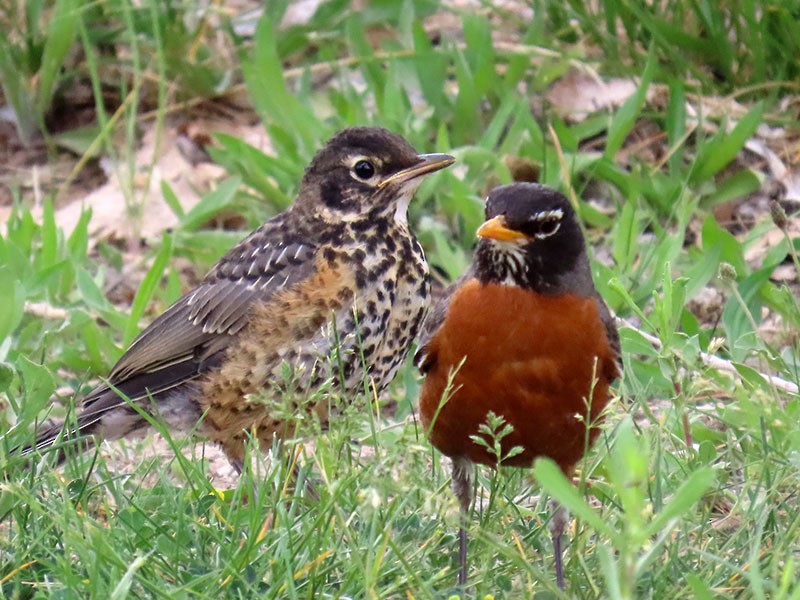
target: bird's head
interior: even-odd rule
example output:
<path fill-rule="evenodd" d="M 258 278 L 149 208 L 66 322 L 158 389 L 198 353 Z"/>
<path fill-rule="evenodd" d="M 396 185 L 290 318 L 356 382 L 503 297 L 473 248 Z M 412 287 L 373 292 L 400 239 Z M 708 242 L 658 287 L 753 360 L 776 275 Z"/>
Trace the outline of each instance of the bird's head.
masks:
<path fill-rule="evenodd" d="M 313 211 L 315 216 L 329 222 L 336 223 L 389 215 L 402 224 L 406 223 L 408 205 L 423 176 L 451 165 L 455 159 L 448 154 L 420 154 L 401 136 L 380 128 L 357 127 L 340 131 L 318 152 L 307 169 L 303 178 L 297 204 L 305 212 Z"/>
<path fill-rule="evenodd" d="M 480 239 L 476 252 L 476 272 L 480 281 L 521 286 L 547 295 L 564 291 L 584 292 L 592 285 L 582 232 L 573 209 L 565 196 L 545 186 L 531 183 L 515 183 L 494 189 L 488 196 L 486 204 L 486 220 L 476 232 Z"/>

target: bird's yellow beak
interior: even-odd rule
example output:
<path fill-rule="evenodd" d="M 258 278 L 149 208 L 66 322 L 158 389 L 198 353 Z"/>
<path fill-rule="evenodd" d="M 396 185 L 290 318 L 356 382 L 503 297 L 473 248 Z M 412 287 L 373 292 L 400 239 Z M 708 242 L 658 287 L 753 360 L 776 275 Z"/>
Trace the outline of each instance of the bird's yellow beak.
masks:
<path fill-rule="evenodd" d="M 528 238 L 523 233 L 509 228 L 503 215 L 499 215 L 483 223 L 478 229 L 476 233 L 478 237 L 488 238 L 500 241 L 513 241 Z"/>
<path fill-rule="evenodd" d="M 412 166 L 391 175 L 379 182 L 377 187 L 380 189 L 392 183 L 404 183 L 412 179 L 446 168 L 455 162 L 455 158 L 447 154 L 437 153 L 433 154 L 418 155 L 420 162 Z"/>

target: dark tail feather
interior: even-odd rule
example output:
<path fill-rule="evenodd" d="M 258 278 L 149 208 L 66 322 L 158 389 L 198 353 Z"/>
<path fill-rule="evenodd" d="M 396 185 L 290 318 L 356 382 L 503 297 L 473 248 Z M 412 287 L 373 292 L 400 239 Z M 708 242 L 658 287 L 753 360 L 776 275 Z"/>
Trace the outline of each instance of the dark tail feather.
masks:
<path fill-rule="evenodd" d="M 140 419 L 133 408 L 113 390 L 105 386 L 100 386 L 82 401 L 78 413 L 64 421 L 46 426 L 36 431 L 35 440 L 32 444 L 12 450 L 11 455 L 28 456 L 36 452 L 47 453 L 52 449 L 58 456 L 58 464 L 63 463 L 67 456 L 84 452 L 96 444 L 98 437 L 117 438 L 136 428 L 135 423 Z M 103 419 L 116 411 L 131 412 L 130 426 L 123 431 L 108 431 L 108 427 L 104 427 Z"/>
<path fill-rule="evenodd" d="M 60 422 L 45 427 L 37 431 L 34 443 L 23 447 L 17 447 L 10 452 L 10 456 L 28 457 L 35 453 L 52 453 L 56 458 L 57 464 L 62 464 L 69 456 L 82 453 L 94 446 L 96 442 L 95 432 L 97 421 L 90 423 L 83 427 L 79 416 L 76 423 Z"/>
<path fill-rule="evenodd" d="M 98 439 L 118 439 L 148 424 L 140 411 L 147 410 L 149 403 L 186 384 L 198 374 L 196 364 L 189 372 L 186 365 L 182 363 L 183 370 L 171 370 L 172 377 L 166 381 L 160 381 L 158 387 L 154 389 L 147 385 L 153 376 L 150 372 L 133 377 L 112 388 L 105 384 L 100 385 L 81 401 L 77 414 L 67 421 L 48 426 L 37 431 L 34 444 L 12 450 L 11 455 L 26 456 L 36 452 L 46 452 L 53 448 L 58 452 L 58 464 L 62 463 L 68 455 L 82 452 L 94 446 Z"/>

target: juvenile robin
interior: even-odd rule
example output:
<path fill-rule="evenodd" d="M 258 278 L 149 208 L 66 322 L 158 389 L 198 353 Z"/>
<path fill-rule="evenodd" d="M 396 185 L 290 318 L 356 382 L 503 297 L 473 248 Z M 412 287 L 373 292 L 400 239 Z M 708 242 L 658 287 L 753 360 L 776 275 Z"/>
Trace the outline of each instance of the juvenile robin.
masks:
<path fill-rule="evenodd" d="M 473 263 L 428 316 L 415 362 L 425 377 L 420 396 L 420 417 L 434 447 L 453 460 L 452 486 L 460 504 L 462 519 L 459 535 L 459 585 L 467 582 L 466 518 L 471 504 L 473 463 L 530 467 L 536 457 L 550 457 L 568 477 L 598 433 L 597 426 L 609 397 L 609 386 L 619 375 L 619 340 L 612 316 L 594 286 L 581 230 L 571 205 L 563 195 L 539 184 L 517 183 L 494 189 L 487 198 L 485 223 L 476 231 L 479 238 Z M 568 517 L 559 509 L 551 523 L 558 585 L 563 588 L 560 540 Z M 513 429 L 500 440 L 500 457 L 488 449 L 495 444 L 484 427 L 491 411 Z M 473 440 L 475 435 L 486 440 L 488 447 Z"/>
<path fill-rule="evenodd" d="M 423 176 L 451 165 L 455 159 L 447 154 L 420 154 L 402 137 L 378 128 L 353 128 L 340 131 L 318 152 L 306 170 L 295 202 L 284 212 L 263 224 L 221 258 L 198 286 L 179 299 L 141 333 L 117 363 L 106 380 L 84 398 L 76 415 L 76 427 L 65 433 L 69 437 L 118 438 L 148 424 L 132 404 L 162 416 L 169 424 L 184 428 L 201 420 L 200 432 L 220 444 L 233 464 L 241 469 L 247 436 L 254 435 L 264 449 L 289 433 L 290 420 L 262 397 L 303 392 L 313 400 L 313 389 L 332 385 L 345 399 L 363 390 L 366 380 L 379 392 L 390 382 L 415 337 L 429 301 L 429 270 L 422 250 L 407 223 L 407 208 Z M 34 447 L 44 450 L 60 436 L 61 424 L 38 433 Z M 305 408 L 327 421 L 328 402 L 317 397 L 316 404 Z"/>

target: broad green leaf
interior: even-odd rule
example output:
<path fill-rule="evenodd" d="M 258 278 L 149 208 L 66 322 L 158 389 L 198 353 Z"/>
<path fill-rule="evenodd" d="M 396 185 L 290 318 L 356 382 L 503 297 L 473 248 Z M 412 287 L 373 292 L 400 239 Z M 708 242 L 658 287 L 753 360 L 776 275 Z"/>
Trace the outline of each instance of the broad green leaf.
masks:
<path fill-rule="evenodd" d="M 485 16 L 479 13 L 471 14 L 466 12 L 463 19 L 463 28 L 466 45 L 466 56 L 469 62 L 477 93 L 483 96 L 497 91 L 497 84 L 498 76 L 496 70 L 493 44 L 492 39 L 492 30 Z"/>
<path fill-rule="evenodd" d="M 0 362 L 0 393 L 5 392 L 10 386 L 14 376 L 14 369 L 8 363 L 4 362 Z"/>
<path fill-rule="evenodd" d="M 795 295 L 787 285 L 776 285 L 768 281 L 761 289 L 761 294 L 764 302 L 769 308 L 778 312 L 782 315 L 795 330 L 800 330 L 800 305 Z"/>
<path fill-rule="evenodd" d="M 102 128 L 98 125 L 94 124 L 89 126 L 70 129 L 60 132 L 52 137 L 53 141 L 60 147 L 65 149 L 79 156 L 84 156 L 88 158 L 95 158 L 100 156 L 103 149 L 102 145 L 97 143 L 98 138 L 104 134 Z"/>
<path fill-rule="evenodd" d="M 688 477 L 678 488 L 674 493 L 671 499 L 654 517 L 647 528 L 647 536 L 657 535 L 672 520 L 678 518 L 691 509 L 714 484 L 716 480 L 716 475 L 712 467 L 702 467 L 691 473 Z"/>
<path fill-rule="evenodd" d="M 239 174 L 245 184 L 255 189 L 278 209 L 286 208 L 292 201 L 291 194 L 296 187 L 303 173 L 302 166 L 296 162 L 268 155 L 257 148 L 236 137 L 218 133 L 215 137 L 223 149 L 211 148 L 210 153 L 215 160 L 227 168 L 229 174 Z"/>
<path fill-rule="evenodd" d="M 10 44 L 5 28 L 0 28 L 0 85 L 2 89 L 5 102 L 13 109 L 17 131 L 21 139 L 26 145 L 30 143 L 37 131 L 37 120 L 35 112 L 31 110 L 32 102 L 27 83 L 27 75 L 14 60 L 12 54 L 8 51 Z"/>
<path fill-rule="evenodd" d="M 701 146 L 689 177 L 690 183 L 696 185 L 712 177 L 729 164 L 739 153 L 747 141 L 755 132 L 762 119 L 764 108 L 763 102 L 759 102 L 749 110 L 747 114 L 739 121 L 730 133 L 726 134 L 722 131 Z"/>
<path fill-rule="evenodd" d="M 643 442 L 635 433 L 630 419 L 624 419 L 620 425 L 614 439 L 614 445 L 608 457 L 609 474 L 626 516 L 627 528 L 632 530 L 627 535 L 641 536 L 641 531 L 644 525 L 646 500 L 646 486 L 648 474 L 648 452 Z"/>
<path fill-rule="evenodd" d="M 698 293 L 717 275 L 722 251 L 718 245 L 713 245 L 706 247 L 699 251 L 700 255 L 685 272 L 687 280 L 686 297 L 691 299 Z"/>
<path fill-rule="evenodd" d="M 257 28 L 251 53 L 242 59 L 241 65 L 245 83 L 254 106 L 262 120 L 269 124 L 280 124 L 291 140 L 291 144 L 295 149 L 299 147 L 309 154 L 315 148 L 320 126 L 314 114 L 309 108 L 290 93 L 283 75 L 283 65 L 276 46 L 278 23 L 262 17 Z M 284 139 L 284 143 L 290 140 Z"/>
<path fill-rule="evenodd" d="M 47 268 L 52 266 L 57 259 L 58 251 L 58 244 L 59 232 L 55 222 L 55 213 L 52 201 L 48 198 L 44 204 L 42 217 L 41 238 L 41 252 L 38 258 L 37 265 L 40 268 Z"/>
<path fill-rule="evenodd" d="M 192 231 L 208 221 L 217 214 L 232 201 L 241 182 L 240 177 L 234 176 L 224 180 L 218 185 L 216 189 L 204 196 L 199 203 L 194 206 L 184 217 L 179 224 L 182 229 Z"/>
<path fill-rule="evenodd" d="M 345 31 L 351 54 L 359 59 L 359 65 L 368 87 L 375 94 L 376 104 L 382 108 L 384 104 L 384 92 L 386 77 L 383 67 L 378 61 L 374 60 L 374 54 L 372 46 L 366 37 L 365 30 L 360 14 L 356 12 L 350 15 L 345 25 Z"/>
<path fill-rule="evenodd" d="M 630 198 L 623 206 L 618 218 L 615 233 L 613 237 L 613 253 L 615 261 L 620 269 L 627 269 L 631 266 L 637 251 L 638 228 L 636 219 L 635 202 Z"/>
<path fill-rule="evenodd" d="M 629 327 L 622 327 L 619 331 L 621 344 L 627 354 L 636 355 L 641 355 L 646 357 L 655 358 L 658 356 L 658 352 L 651 341 L 646 338 L 638 331 Z"/>
<path fill-rule="evenodd" d="M 615 552 L 606 545 L 599 545 L 597 550 L 598 552 L 601 570 L 605 579 L 606 587 L 604 591 L 608 599 L 615 600 L 626 600 L 626 596 L 624 596 L 621 590 L 620 575 L 620 568 L 615 557 Z"/>
<path fill-rule="evenodd" d="M 0 266 L 0 290 L 2 290 L 3 297 L 0 303 L 0 342 L 13 333 L 19 325 L 23 317 L 25 297 L 25 290 L 22 284 L 8 267 L 4 266 Z"/>
<path fill-rule="evenodd" d="M 498 146 L 501 138 L 507 132 L 511 116 L 518 104 L 518 99 L 514 96 L 508 96 L 502 102 L 498 108 L 480 140 L 479 144 L 485 148 L 493 149 Z"/>
<path fill-rule="evenodd" d="M 90 208 L 83 208 L 81 212 L 78 222 L 69 236 L 67 242 L 67 246 L 72 257 L 72 259 L 78 261 L 83 260 L 87 257 L 89 236 L 88 233 L 88 225 L 90 221 L 92 212 Z"/>
<path fill-rule="evenodd" d="M 608 286 L 610 290 L 618 294 L 629 308 L 641 319 L 643 323 L 647 325 L 650 331 L 655 331 L 655 329 L 650 322 L 644 313 L 633 298 L 627 289 L 618 278 L 615 277 L 608 281 Z"/>
<path fill-rule="evenodd" d="M 693 596 L 695 600 L 714 600 L 719 597 L 714 594 L 708 582 L 704 581 L 702 577 L 695 573 L 689 573 L 687 576 L 687 582 L 694 596 Z"/>
<path fill-rule="evenodd" d="M 720 260 L 731 264 L 736 270 L 740 278 L 747 274 L 748 269 L 744 259 L 743 250 L 741 245 L 737 239 L 729 232 L 722 228 L 716 221 L 713 215 L 708 215 L 703 223 L 701 237 L 703 250 L 718 252 Z"/>
<path fill-rule="evenodd" d="M 78 290 L 82 301 L 95 310 L 102 311 L 108 310 L 112 308 L 102 291 L 87 270 L 85 266 L 78 266 L 76 274 Z"/>
<path fill-rule="evenodd" d="M 745 169 L 735 173 L 718 184 L 713 192 L 701 200 L 700 206 L 705 209 L 750 195 L 760 189 L 764 178 L 762 174 L 752 169 Z"/>
<path fill-rule="evenodd" d="M 481 130 L 480 105 L 481 98 L 476 86 L 471 68 L 463 52 L 455 48 L 454 52 L 455 66 L 458 93 L 456 98 L 454 119 L 459 125 L 458 130 L 451 133 L 456 144 L 463 144 L 479 135 Z"/>
<path fill-rule="evenodd" d="M 47 404 L 56 387 L 55 379 L 48 368 L 31 360 L 24 355 L 20 355 L 15 362 L 17 370 L 22 380 L 24 395 L 20 406 L 21 412 L 19 421 L 30 422 Z"/>
<path fill-rule="evenodd" d="M 413 24 L 412 28 L 415 52 L 413 63 L 422 92 L 428 104 L 435 108 L 440 114 L 450 109 L 450 101 L 445 93 L 443 84 L 447 76 L 447 61 L 446 57 L 435 52 L 429 39 L 421 23 L 417 21 Z"/>
<path fill-rule="evenodd" d="M 762 300 L 760 290 L 768 283 L 772 268 L 766 268 L 755 272 L 735 282 L 728 282 L 732 286 L 736 286 L 739 295 L 732 295 L 727 301 L 723 310 L 722 319 L 728 337 L 730 351 L 734 360 L 742 361 L 751 351 L 753 346 L 752 342 L 755 335 L 755 328 L 762 319 L 761 310 Z"/>

